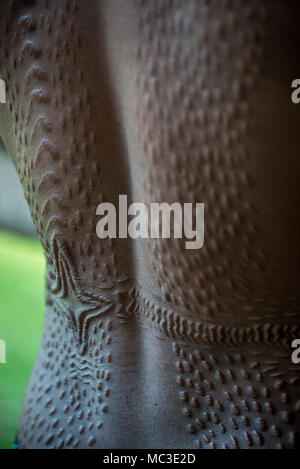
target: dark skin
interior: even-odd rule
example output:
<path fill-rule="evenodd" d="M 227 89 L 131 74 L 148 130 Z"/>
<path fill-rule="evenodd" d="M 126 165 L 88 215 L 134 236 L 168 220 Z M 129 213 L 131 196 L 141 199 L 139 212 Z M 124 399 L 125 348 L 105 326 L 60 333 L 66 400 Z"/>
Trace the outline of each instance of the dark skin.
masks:
<path fill-rule="evenodd" d="M 299 366 L 291 364 L 291 340 L 299 335 L 299 251 L 299 108 L 291 102 L 291 81 L 299 76 L 298 1 L 201 2 L 145 1 L 1 1 L 1 76 L 7 83 L 7 105 L 0 105 L 1 136 L 15 163 L 47 260 L 45 327 L 40 351 L 26 393 L 20 421 L 19 438 L 20 448 L 60 447 L 127 448 L 274 448 L 299 446 Z M 128 194 L 131 202 L 205 202 L 205 246 L 198 252 L 184 249 L 184 240 L 98 240 L 96 233 L 96 207 L 102 200 L 117 203 L 119 194 Z"/>

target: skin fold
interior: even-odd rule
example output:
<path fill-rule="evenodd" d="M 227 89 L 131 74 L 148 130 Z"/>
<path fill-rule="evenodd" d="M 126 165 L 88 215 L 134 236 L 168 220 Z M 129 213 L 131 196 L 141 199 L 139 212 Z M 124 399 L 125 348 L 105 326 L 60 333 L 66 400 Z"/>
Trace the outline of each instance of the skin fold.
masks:
<path fill-rule="evenodd" d="M 18 435 L 20 448 L 294 448 L 300 446 L 299 366 L 291 362 L 291 341 L 300 336 L 299 157 L 300 108 L 291 102 L 291 82 L 300 75 L 298 20 L 300 11 L 298 0 L 221 0 L 59 0 L 2 0 L 0 7 L 0 74 L 7 84 L 7 103 L 0 105 L 0 135 L 15 164 L 47 259 L 45 325 L 40 349 L 24 398 Z M 96 206 L 103 201 L 118 204 L 119 194 L 127 194 L 130 202 L 205 202 L 205 244 L 201 250 L 185 250 L 185 239 L 98 239 Z"/>

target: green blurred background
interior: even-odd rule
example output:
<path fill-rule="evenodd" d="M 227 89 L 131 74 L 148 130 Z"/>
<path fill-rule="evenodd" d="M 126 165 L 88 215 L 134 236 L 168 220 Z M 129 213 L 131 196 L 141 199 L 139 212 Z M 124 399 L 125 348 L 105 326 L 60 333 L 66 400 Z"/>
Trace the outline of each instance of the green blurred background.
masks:
<path fill-rule="evenodd" d="M 38 351 L 42 327 L 44 304 L 44 285 L 45 263 L 42 249 L 37 237 L 16 171 L 0 140 L 0 338 L 6 342 L 6 363 L 0 363 L 0 449 L 11 448 L 17 432 L 19 414 L 22 403 L 23 395 L 29 375 Z"/>
<path fill-rule="evenodd" d="M 23 395 L 28 378 L 38 350 L 42 327 L 44 303 L 44 283 L 45 263 L 42 249 L 38 240 L 24 237 L 4 231 L 0 231 L 0 338 L 6 341 L 6 364 L 0 364 L 0 448 L 11 448 L 17 431 L 19 414 L 22 402 Z"/>

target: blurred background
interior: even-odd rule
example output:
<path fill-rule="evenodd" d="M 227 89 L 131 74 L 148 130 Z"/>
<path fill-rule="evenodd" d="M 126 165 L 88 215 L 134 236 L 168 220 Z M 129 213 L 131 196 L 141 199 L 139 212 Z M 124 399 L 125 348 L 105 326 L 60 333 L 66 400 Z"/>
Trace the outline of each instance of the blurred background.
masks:
<path fill-rule="evenodd" d="M 0 363 L 0 449 L 12 448 L 18 427 L 18 419 L 24 392 L 39 346 L 43 320 L 44 300 L 44 286 L 45 264 L 42 247 L 36 237 L 35 231 L 16 171 L 1 142 L 0 143 L 0 339 L 4 340 L 6 345 L 6 363 Z"/>

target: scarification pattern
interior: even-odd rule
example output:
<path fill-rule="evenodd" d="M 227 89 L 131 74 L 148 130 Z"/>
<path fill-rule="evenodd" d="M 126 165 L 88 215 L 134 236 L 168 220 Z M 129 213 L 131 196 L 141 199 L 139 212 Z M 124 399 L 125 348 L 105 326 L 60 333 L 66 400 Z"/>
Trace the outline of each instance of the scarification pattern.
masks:
<path fill-rule="evenodd" d="M 82 40 L 76 22 L 80 3 L 68 0 L 59 4 L 46 1 L 12 1 L 6 21 L 2 26 L 5 30 L 8 43 L 12 41 L 10 62 L 11 71 L 7 69 L 8 103 L 15 120 L 14 130 L 17 143 L 17 167 L 28 204 L 46 255 L 48 286 L 60 299 L 68 299 L 68 304 L 74 299 L 77 306 L 65 307 L 63 300 L 60 305 L 68 315 L 83 352 L 86 348 L 88 324 L 93 317 L 102 315 L 109 311 L 118 311 L 120 304 L 114 300 L 122 294 L 124 298 L 128 290 L 128 276 L 120 273 L 113 240 L 101 242 L 96 235 L 96 205 L 105 199 L 101 189 L 101 162 L 96 144 L 96 131 L 92 119 L 91 103 L 79 57 Z M 2 48 L 2 54 L 6 54 L 7 48 Z M 85 116 L 78 120 L 79 115 Z"/>
<path fill-rule="evenodd" d="M 101 129 L 97 128 L 93 114 L 93 103 L 87 90 L 86 75 L 82 67 L 82 41 L 78 26 L 79 2 L 75 0 L 52 2 L 45 0 L 11 0 L 1 7 L 1 45 L 0 50 L 1 72 L 8 85 L 7 94 L 8 107 L 14 122 L 13 127 L 17 149 L 15 163 L 37 231 L 45 252 L 47 263 L 47 303 L 43 342 L 28 387 L 20 420 L 19 438 L 21 447 L 71 448 L 100 446 L 102 430 L 109 407 L 112 353 L 111 341 L 112 318 L 122 311 L 125 318 L 129 316 L 129 278 L 119 266 L 117 251 L 112 240 L 100 241 L 96 235 L 96 206 L 104 200 L 102 169 L 103 159 L 97 139 Z"/>
<path fill-rule="evenodd" d="M 139 169 L 146 201 L 201 201 L 214 208 L 206 218 L 206 247 L 198 254 L 188 255 L 181 242 L 150 241 L 148 247 L 159 295 L 150 294 L 137 282 L 134 290 L 130 278 L 121 270 L 113 241 L 98 242 L 95 227 L 95 206 L 106 198 L 101 188 L 103 163 L 92 99 L 87 89 L 87 75 L 81 66 L 80 56 L 85 54 L 79 29 L 80 1 L 12 0 L 7 2 L 7 13 L 1 17 L 1 38 L 0 57 L 7 88 L 8 107 L 13 118 L 17 150 L 16 164 L 28 203 L 47 257 L 47 306 L 45 327 L 41 350 L 28 388 L 20 424 L 20 447 L 100 447 L 111 407 L 111 380 L 120 370 L 119 364 L 114 365 L 112 333 L 116 319 L 134 334 L 138 334 L 136 327 L 128 328 L 136 318 L 155 343 L 153 329 L 163 332 L 162 342 L 171 347 L 171 338 L 178 342 L 175 346 L 178 401 L 172 403 L 180 425 L 173 430 L 187 434 L 195 447 L 299 447 L 299 372 L 291 367 L 285 349 L 293 338 L 299 336 L 299 297 L 292 296 L 275 271 L 268 252 L 250 249 L 259 230 L 253 220 L 258 208 L 249 203 L 246 196 L 255 186 L 246 169 L 251 156 L 247 144 L 252 124 L 251 93 L 257 89 L 265 54 L 263 43 L 268 16 L 267 6 L 258 1 L 216 0 L 200 2 L 175 0 L 134 2 L 140 13 L 137 27 L 139 38 L 134 54 L 133 79 L 136 98 L 134 137 L 142 149 Z M 128 364 L 128 386 L 136 391 L 133 384 L 145 363 L 143 354 L 136 353 L 134 364 Z M 241 258 L 232 266 L 229 260 L 236 250 Z M 261 355 L 251 356 L 252 344 L 258 345 Z M 169 387 L 175 386 L 171 370 Z M 236 344 L 241 345 L 241 353 L 234 352 Z M 222 60 L 226 61 L 227 77 L 224 73 Z"/>
<path fill-rule="evenodd" d="M 164 2 L 140 2 L 137 42 L 134 59 L 137 67 L 133 72 L 135 109 L 126 115 L 132 118 L 132 138 L 138 149 L 133 165 L 141 176 L 143 185 L 140 192 L 147 203 L 158 201 L 205 202 L 205 245 L 200 251 L 185 251 L 183 240 L 149 240 L 149 261 L 144 264 L 154 279 L 162 299 L 173 308 L 182 308 L 205 320 L 223 324 L 246 319 L 254 323 L 263 318 L 266 322 L 281 321 L 283 312 L 299 317 L 300 305 L 299 295 L 279 280 L 280 276 L 273 264 L 271 252 L 255 243 L 259 232 L 256 215 L 262 208 L 250 201 L 251 193 L 255 192 L 257 182 L 248 167 L 256 156 L 250 148 L 253 125 L 256 118 L 252 97 L 259 89 L 263 76 L 266 55 L 265 40 L 271 13 L 269 6 L 260 1 L 243 2 L 237 1 L 186 2 L 172 0 Z"/>
<path fill-rule="evenodd" d="M 101 444 L 101 435 L 105 428 L 105 417 L 110 407 L 110 388 L 112 356 L 111 352 L 112 336 L 112 321 L 108 319 L 94 321 L 88 342 L 88 353 L 82 356 L 74 345 L 74 338 L 66 320 L 65 312 L 53 305 L 46 320 L 44 337 L 42 343 L 42 349 L 35 367 L 36 372 L 35 379 L 31 382 L 27 391 L 28 396 L 27 404 L 21 419 L 19 433 L 20 447 L 70 448 L 89 447 Z"/>
<path fill-rule="evenodd" d="M 184 345 L 174 344 L 175 362 L 177 375 L 178 397 L 185 420 L 185 431 L 194 436 L 194 446 L 200 448 L 231 448 L 264 448 L 296 448 L 299 444 L 299 427 L 300 411 L 299 390 L 300 378 L 299 369 L 290 365 L 290 356 L 282 351 L 273 353 L 263 348 L 257 349 L 247 349 L 246 354 L 241 350 L 212 348 L 189 349 Z"/>
<path fill-rule="evenodd" d="M 169 337 L 179 339 L 184 339 L 194 342 L 204 344 L 204 343 L 233 345 L 242 344 L 262 344 L 277 347 L 281 347 L 290 348 L 292 341 L 300 336 L 300 328 L 299 324 L 287 324 L 261 323 L 246 325 L 220 325 L 204 321 L 196 321 L 190 318 L 189 311 L 177 312 L 171 309 L 169 304 L 163 304 L 158 298 L 154 298 L 137 288 L 132 292 L 135 299 L 133 310 L 136 315 L 142 323 L 159 330 Z"/>

